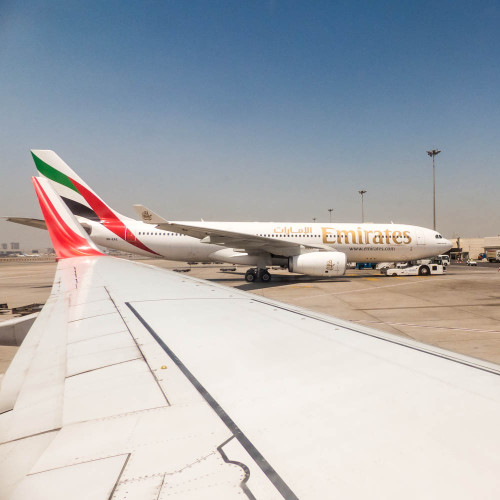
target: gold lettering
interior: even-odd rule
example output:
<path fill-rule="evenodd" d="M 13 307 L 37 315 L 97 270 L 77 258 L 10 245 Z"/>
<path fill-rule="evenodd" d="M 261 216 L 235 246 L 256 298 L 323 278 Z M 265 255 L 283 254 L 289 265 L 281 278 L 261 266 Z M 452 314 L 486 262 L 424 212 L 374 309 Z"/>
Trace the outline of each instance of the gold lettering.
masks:
<path fill-rule="evenodd" d="M 402 242 L 397 239 L 402 237 L 402 235 L 400 231 L 394 231 L 392 234 L 392 238 L 394 242 L 395 243 L 399 245 L 400 244 L 402 244 Z"/>
<path fill-rule="evenodd" d="M 360 227 L 357 228 L 358 238 L 358 244 L 363 244 L 363 233 Z"/>
<path fill-rule="evenodd" d="M 373 244 L 383 244 L 384 234 L 380 231 L 376 230 L 375 232 L 374 230 Z"/>
<path fill-rule="evenodd" d="M 390 244 L 390 237 L 391 233 L 390 230 L 387 229 L 384 231 L 385 235 L 385 242 L 386 244 Z"/>
<path fill-rule="evenodd" d="M 404 244 L 410 244 L 412 240 L 412 238 L 410 236 L 409 231 L 404 231 L 403 234 L 406 239 L 407 237 L 407 241 L 404 242 Z"/>
<path fill-rule="evenodd" d="M 327 227 L 322 227 L 322 239 L 323 243 L 328 243 L 327 237 L 329 236 L 333 236 L 333 234 L 329 232 L 329 230 L 333 230 L 333 228 Z"/>
<path fill-rule="evenodd" d="M 356 244 L 356 234 L 354 230 L 337 230 L 337 242 L 342 242 L 341 237 L 341 235 L 344 235 L 344 239 L 343 242 L 347 244 L 349 243 L 354 244 Z M 352 241 L 349 241 L 349 235 L 351 235 Z"/>
<path fill-rule="evenodd" d="M 368 244 L 370 243 L 370 240 L 369 235 L 374 233 L 372 232 L 374 231 L 370 231 L 366 230 L 364 231 L 365 235 L 365 243 Z"/>

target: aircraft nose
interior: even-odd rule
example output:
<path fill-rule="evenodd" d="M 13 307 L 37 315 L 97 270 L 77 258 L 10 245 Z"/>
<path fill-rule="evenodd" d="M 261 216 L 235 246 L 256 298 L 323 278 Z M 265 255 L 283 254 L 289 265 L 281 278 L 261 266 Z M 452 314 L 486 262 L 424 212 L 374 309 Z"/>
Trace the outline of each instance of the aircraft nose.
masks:
<path fill-rule="evenodd" d="M 453 246 L 453 244 L 450 240 L 444 239 L 444 243 L 445 243 L 446 248 L 445 252 L 446 251 L 450 250 Z"/>

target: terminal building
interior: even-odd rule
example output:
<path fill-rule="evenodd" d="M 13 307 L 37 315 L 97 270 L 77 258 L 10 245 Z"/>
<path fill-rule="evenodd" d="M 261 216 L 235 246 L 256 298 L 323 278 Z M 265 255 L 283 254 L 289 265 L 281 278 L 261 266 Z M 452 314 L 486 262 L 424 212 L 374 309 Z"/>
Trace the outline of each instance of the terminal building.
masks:
<path fill-rule="evenodd" d="M 447 238 L 454 243 L 454 247 L 450 251 L 450 256 L 452 260 L 456 260 L 479 259 L 489 250 L 500 250 L 500 235 L 492 237 L 460 238 Z"/>

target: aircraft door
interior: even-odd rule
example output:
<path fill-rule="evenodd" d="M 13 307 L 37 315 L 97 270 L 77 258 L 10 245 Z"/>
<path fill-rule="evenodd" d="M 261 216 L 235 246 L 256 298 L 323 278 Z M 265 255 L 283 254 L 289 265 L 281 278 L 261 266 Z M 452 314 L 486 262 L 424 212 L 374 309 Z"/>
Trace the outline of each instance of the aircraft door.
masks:
<path fill-rule="evenodd" d="M 425 240 L 423 232 L 420 230 L 416 230 L 416 233 L 417 245 L 423 245 L 425 244 Z"/>

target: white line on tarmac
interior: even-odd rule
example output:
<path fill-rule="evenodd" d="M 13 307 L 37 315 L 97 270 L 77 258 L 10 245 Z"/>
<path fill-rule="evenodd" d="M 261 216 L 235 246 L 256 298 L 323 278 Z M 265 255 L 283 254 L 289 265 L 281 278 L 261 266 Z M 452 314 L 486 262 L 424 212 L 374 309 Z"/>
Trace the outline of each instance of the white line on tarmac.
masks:
<path fill-rule="evenodd" d="M 453 330 L 470 332 L 487 333 L 500 333 L 500 331 L 498 330 L 472 329 L 456 327 L 449 327 L 428 325 L 424 325 L 404 323 L 386 322 L 380 321 L 358 320 L 349 320 L 356 323 L 370 323 L 384 325 L 406 326 L 410 327 L 425 328 L 434 329 Z"/>
<path fill-rule="evenodd" d="M 341 295 L 352 293 L 362 292 L 367 291 L 372 291 L 384 288 L 403 286 L 411 285 L 415 284 L 434 283 L 440 283 L 444 281 L 441 279 L 433 279 L 429 280 L 425 277 L 420 279 L 417 281 L 406 281 L 403 283 L 399 283 L 388 285 L 376 286 L 359 289 L 345 291 L 312 295 L 301 297 L 297 297 L 293 300 L 297 300 L 315 298 L 324 296 Z M 447 280 L 458 279 L 465 279 L 473 277 L 454 276 L 452 277 L 446 277 Z M 483 278 L 486 279 L 499 279 L 496 275 L 495 277 Z"/>
<path fill-rule="evenodd" d="M 25 277 L 34 277 L 36 276 L 32 273 L 29 274 L 21 275 L 8 276 L 0 277 L 0 279 L 9 279 Z"/>

